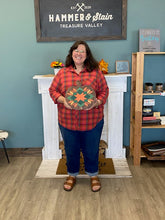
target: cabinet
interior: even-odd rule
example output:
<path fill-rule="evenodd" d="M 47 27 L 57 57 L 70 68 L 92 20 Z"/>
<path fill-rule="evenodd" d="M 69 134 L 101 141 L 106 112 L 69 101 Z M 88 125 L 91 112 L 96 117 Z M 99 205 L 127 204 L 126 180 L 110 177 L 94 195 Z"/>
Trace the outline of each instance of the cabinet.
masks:
<path fill-rule="evenodd" d="M 130 124 L 130 153 L 133 157 L 134 165 L 140 165 L 141 159 L 142 157 L 146 157 L 146 156 L 143 151 L 142 152 L 141 145 L 142 129 L 163 128 L 165 128 L 165 125 L 148 125 L 142 126 L 142 114 L 143 100 L 143 96 L 150 95 L 148 96 L 153 96 L 160 95 L 157 93 L 143 93 L 143 88 L 144 68 L 144 61 L 145 55 L 165 55 L 165 52 L 139 52 L 135 53 L 132 53 L 132 73 L 131 94 L 131 103 Z M 155 159 L 165 159 L 165 157 L 156 157 L 158 158 L 154 158 Z M 162 76 L 162 80 L 164 80 L 163 78 Z M 148 159 L 152 159 L 152 158 L 148 158 Z"/>

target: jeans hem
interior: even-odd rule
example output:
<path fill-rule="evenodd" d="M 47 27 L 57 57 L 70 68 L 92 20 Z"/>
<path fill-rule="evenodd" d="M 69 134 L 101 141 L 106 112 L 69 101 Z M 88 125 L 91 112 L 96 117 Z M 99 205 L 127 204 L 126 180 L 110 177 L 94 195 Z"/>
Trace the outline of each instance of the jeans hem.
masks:
<path fill-rule="evenodd" d="M 98 175 L 98 172 L 91 173 L 86 171 L 85 171 L 87 175 L 91 176 L 89 177 L 96 176 Z"/>
<path fill-rule="evenodd" d="M 72 173 L 68 172 L 69 177 L 70 176 L 72 176 L 76 177 L 79 173 L 80 172 Z"/>

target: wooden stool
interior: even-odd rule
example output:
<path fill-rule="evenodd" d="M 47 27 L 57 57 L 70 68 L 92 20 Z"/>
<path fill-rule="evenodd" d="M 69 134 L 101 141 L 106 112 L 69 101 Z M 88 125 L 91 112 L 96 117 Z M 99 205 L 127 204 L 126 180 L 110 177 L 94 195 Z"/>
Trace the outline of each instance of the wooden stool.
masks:
<path fill-rule="evenodd" d="M 9 159 L 6 148 L 4 140 L 8 137 L 8 132 L 3 130 L 0 130 L 0 140 L 2 143 L 4 150 L 8 163 L 10 163 Z"/>

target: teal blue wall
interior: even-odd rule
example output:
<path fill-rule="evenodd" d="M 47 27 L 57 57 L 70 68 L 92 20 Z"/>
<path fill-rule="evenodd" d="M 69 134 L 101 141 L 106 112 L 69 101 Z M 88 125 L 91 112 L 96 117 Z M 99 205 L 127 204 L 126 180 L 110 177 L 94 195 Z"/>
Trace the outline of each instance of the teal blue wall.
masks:
<path fill-rule="evenodd" d="M 73 42 L 44 42 L 36 43 L 34 4 L 33 0 L 0 0 L 0 129 L 5 129 L 10 132 L 10 136 L 7 141 L 7 146 L 11 148 L 40 147 L 44 146 L 43 136 L 42 113 L 42 107 L 41 98 L 37 90 L 37 81 L 32 79 L 34 75 L 41 74 L 49 74 L 53 72 L 50 66 L 51 61 L 59 58 L 64 60 L 69 49 Z M 115 60 L 129 60 L 131 63 L 131 53 L 138 51 L 138 32 L 139 28 L 153 28 L 160 29 L 161 35 L 161 51 L 165 51 L 165 28 L 164 24 L 165 18 L 165 0 L 128 0 L 127 17 L 127 40 L 90 41 L 88 43 L 98 61 L 102 58 L 109 63 L 109 72 L 115 72 Z M 128 80 L 128 91 L 125 95 L 124 118 L 124 145 L 129 146 L 129 129 L 130 95 L 130 80 Z"/>

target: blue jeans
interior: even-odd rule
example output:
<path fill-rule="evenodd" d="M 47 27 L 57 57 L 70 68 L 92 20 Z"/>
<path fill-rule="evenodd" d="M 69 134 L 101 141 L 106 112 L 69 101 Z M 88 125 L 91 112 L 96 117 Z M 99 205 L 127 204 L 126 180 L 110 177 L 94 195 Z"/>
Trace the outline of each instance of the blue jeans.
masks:
<path fill-rule="evenodd" d="M 96 176 L 98 173 L 98 166 L 99 146 L 100 140 L 104 122 L 103 118 L 96 126 L 96 127 L 91 130 L 87 131 L 78 131 L 70 130 L 65 128 L 59 124 L 60 129 L 64 142 L 67 161 L 67 171 L 69 175 L 75 176 L 79 174 L 80 164 L 80 150 L 82 150 L 83 156 L 84 157 L 85 171 L 89 176 Z"/>

